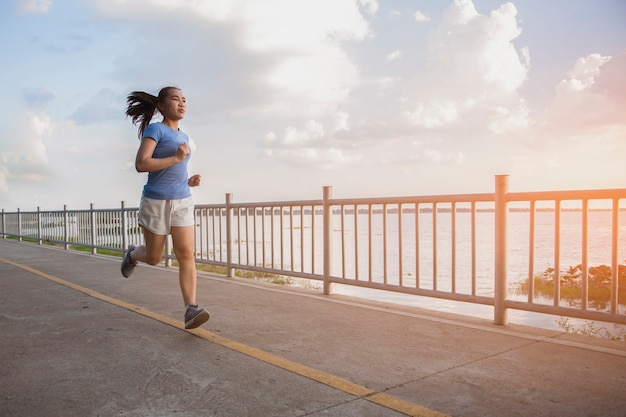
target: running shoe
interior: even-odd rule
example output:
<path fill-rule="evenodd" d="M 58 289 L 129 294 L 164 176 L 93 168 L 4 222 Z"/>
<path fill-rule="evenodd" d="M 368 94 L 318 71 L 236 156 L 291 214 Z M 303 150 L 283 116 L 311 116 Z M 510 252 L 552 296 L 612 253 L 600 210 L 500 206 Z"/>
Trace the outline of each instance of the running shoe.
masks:
<path fill-rule="evenodd" d="M 135 248 L 135 246 L 131 244 L 126 252 L 121 264 L 121 272 L 124 277 L 127 278 L 131 275 L 137 265 L 137 261 L 133 260 L 130 254 Z"/>
<path fill-rule="evenodd" d="M 209 313 L 205 309 L 199 308 L 197 304 L 195 305 L 189 305 L 185 313 L 185 329 L 193 329 L 198 327 L 204 323 L 209 320 Z"/>

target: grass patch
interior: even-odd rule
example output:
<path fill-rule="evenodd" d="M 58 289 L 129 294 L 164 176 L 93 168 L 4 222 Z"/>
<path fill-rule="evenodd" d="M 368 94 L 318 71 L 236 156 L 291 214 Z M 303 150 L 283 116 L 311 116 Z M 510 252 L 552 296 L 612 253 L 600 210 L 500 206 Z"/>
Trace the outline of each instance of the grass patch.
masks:
<path fill-rule="evenodd" d="M 292 285 L 292 280 L 291 278 L 265 272 L 260 272 L 247 270 L 235 269 L 234 273 L 235 277 L 259 280 L 279 285 Z M 227 268 L 225 267 L 201 263 L 197 263 L 195 268 L 199 271 L 223 275 L 227 275 Z M 179 267 L 179 263 L 175 259 L 171 261 L 173 266 Z"/>
<path fill-rule="evenodd" d="M 102 249 L 97 249 L 97 253 L 99 254 L 111 256 L 122 257 L 124 253 L 118 250 Z M 70 249 L 88 253 L 92 253 L 92 248 L 87 246 L 75 245 L 69 245 Z"/>
<path fill-rule="evenodd" d="M 605 327 L 601 326 L 594 322 L 590 321 L 586 321 L 582 324 L 578 325 L 573 324 L 569 318 L 562 317 L 555 323 L 567 333 L 580 335 L 597 337 L 610 340 L 622 341 L 626 341 L 626 329 L 619 329 L 615 331 L 611 331 Z"/>
<path fill-rule="evenodd" d="M 213 265 L 205 264 L 201 263 L 203 264 L 196 264 L 196 268 L 199 272 L 200 271 L 218 274 L 222 275 L 226 275 L 227 273 L 227 268 L 225 267 Z M 174 264 L 178 265 L 178 261 L 173 261 L 173 265 Z"/>

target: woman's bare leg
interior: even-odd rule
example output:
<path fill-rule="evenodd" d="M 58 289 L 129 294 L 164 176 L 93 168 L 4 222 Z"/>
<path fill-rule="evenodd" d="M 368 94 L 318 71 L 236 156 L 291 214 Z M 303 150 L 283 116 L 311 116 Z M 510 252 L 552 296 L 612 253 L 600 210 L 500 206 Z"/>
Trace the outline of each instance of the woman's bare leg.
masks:
<path fill-rule="evenodd" d="M 175 255 L 179 264 L 179 281 L 183 299 L 185 306 L 197 304 L 196 299 L 197 276 L 196 269 L 194 247 L 194 226 L 185 226 L 183 227 L 172 227 L 171 230 L 173 246 Z"/>
<path fill-rule="evenodd" d="M 131 256 L 132 260 L 138 261 L 152 265 L 156 265 L 162 260 L 164 248 L 167 236 L 155 234 L 143 227 L 143 232 L 145 245 L 138 246 L 132 251 Z"/>

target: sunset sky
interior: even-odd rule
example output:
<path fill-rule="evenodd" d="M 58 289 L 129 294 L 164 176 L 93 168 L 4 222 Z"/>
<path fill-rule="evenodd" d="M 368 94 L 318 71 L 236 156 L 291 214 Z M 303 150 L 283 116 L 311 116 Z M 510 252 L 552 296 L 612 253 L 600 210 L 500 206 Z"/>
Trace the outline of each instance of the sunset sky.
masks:
<path fill-rule="evenodd" d="M 190 173 L 203 175 L 202 186 L 193 190 L 196 203 L 222 203 L 225 193 L 233 193 L 235 202 L 320 199 L 323 185 L 332 185 L 337 198 L 492 192 L 495 174 L 509 174 L 511 191 L 626 188 L 626 2 L 622 0 L 518 0 L 509 2 L 486 0 L 263 0 L 9 0 L 0 2 L 0 111 L 0 207 L 8 211 L 59 208 L 118 207 L 122 200 L 137 207 L 145 176 L 134 169 L 138 129 L 124 116 L 125 98 L 134 89 L 156 94 L 162 86 L 178 85 L 187 97 L 189 111 L 180 126 L 194 141 Z"/>

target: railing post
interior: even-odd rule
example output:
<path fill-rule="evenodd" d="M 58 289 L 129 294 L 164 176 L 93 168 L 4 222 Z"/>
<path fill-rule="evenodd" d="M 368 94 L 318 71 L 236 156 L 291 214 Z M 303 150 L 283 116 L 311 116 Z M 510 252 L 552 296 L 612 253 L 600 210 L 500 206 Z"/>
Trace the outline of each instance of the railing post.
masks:
<path fill-rule="evenodd" d="M 94 207 L 94 203 L 90 203 L 90 231 L 91 239 L 92 251 L 91 249 L 92 254 L 96 254 L 97 253 L 96 246 L 97 241 L 96 228 L 96 217 Z"/>
<path fill-rule="evenodd" d="M 171 254 L 172 250 L 172 242 L 171 233 L 166 236 L 164 247 L 163 257 L 164 267 L 171 267 L 173 263 Z M 180 269 L 180 265 L 179 263 L 179 267 Z"/>
<path fill-rule="evenodd" d="M 127 226 L 125 210 L 125 201 L 121 201 L 120 219 L 121 231 L 121 236 L 122 240 L 121 245 L 122 256 L 124 256 L 124 253 L 127 247 L 128 247 Z"/>
<path fill-rule="evenodd" d="M 38 205 L 37 210 L 37 233 L 38 245 L 42 245 L 43 244 L 42 235 L 42 225 L 40 208 Z"/>
<path fill-rule="evenodd" d="M 234 277 L 234 269 L 232 266 L 232 217 L 232 213 L 231 204 L 233 201 L 233 196 L 231 193 L 227 193 L 226 196 L 226 242 L 227 264 L 227 277 L 231 278 Z"/>
<path fill-rule="evenodd" d="M 332 195 L 332 186 L 324 186 L 323 189 L 323 265 L 323 295 L 331 295 L 331 284 L 330 280 L 332 261 L 332 214 L 330 202 Z"/>
<path fill-rule="evenodd" d="M 17 227 L 18 241 L 23 241 L 22 236 L 21 217 L 22 217 L 21 213 L 20 208 L 17 208 Z"/>
<path fill-rule="evenodd" d="M 507 196 L 509 189 L 509 175 L 496 175 L 495 182 L 495 254 L 494 313 L 494 320 L 495 324 L 504 325 L 508 325 L 508 313 L 505 304 L 507 293 L 508 282 L 507 277 L 507 239 L 508 217 L 508 209 Z"/>
<path fill-rule="evenodd" d="M 64 211 L 63 217 L 64 225 L 64 235 L 63 239 L 64 243 L 64 249 L 68 249 L 69 247 L 68 242 L 69 230 L 68 232 L 69 226 L 69 218 L 67 209 L 67 205 L 64 205 L 63 211 Z"/>
<path fill-rule="evenodd" d="M 171 247 L 171 237 L 172 236 L 168 235 L 165 240 L 164 251 L 163 255 L 164 261 L 164 266 L 166 267 L 170 267 L 172 266 Z"/>
<path fill-rule="evenodd" d="M 611 266 L 611 290 L 610 297 L 611 301 L 610 310 L 611 314 L 618 315 L 618 309 L 619 271 L 619 252 L 618 248 L 619 244 L 619 219 L 620 213 L 619 202 L 618 198 L 614 198 L 612 204 L 612 242 L 611 259 L 612 257 Z"/>
<path fill-rule="evenodd" d="M 2 225 L 2 235 L 3 239 L 6 239 L 5 222 L 5 210 L 3 207 L 2 212 L 2 219 L 1 217 Z"/>

